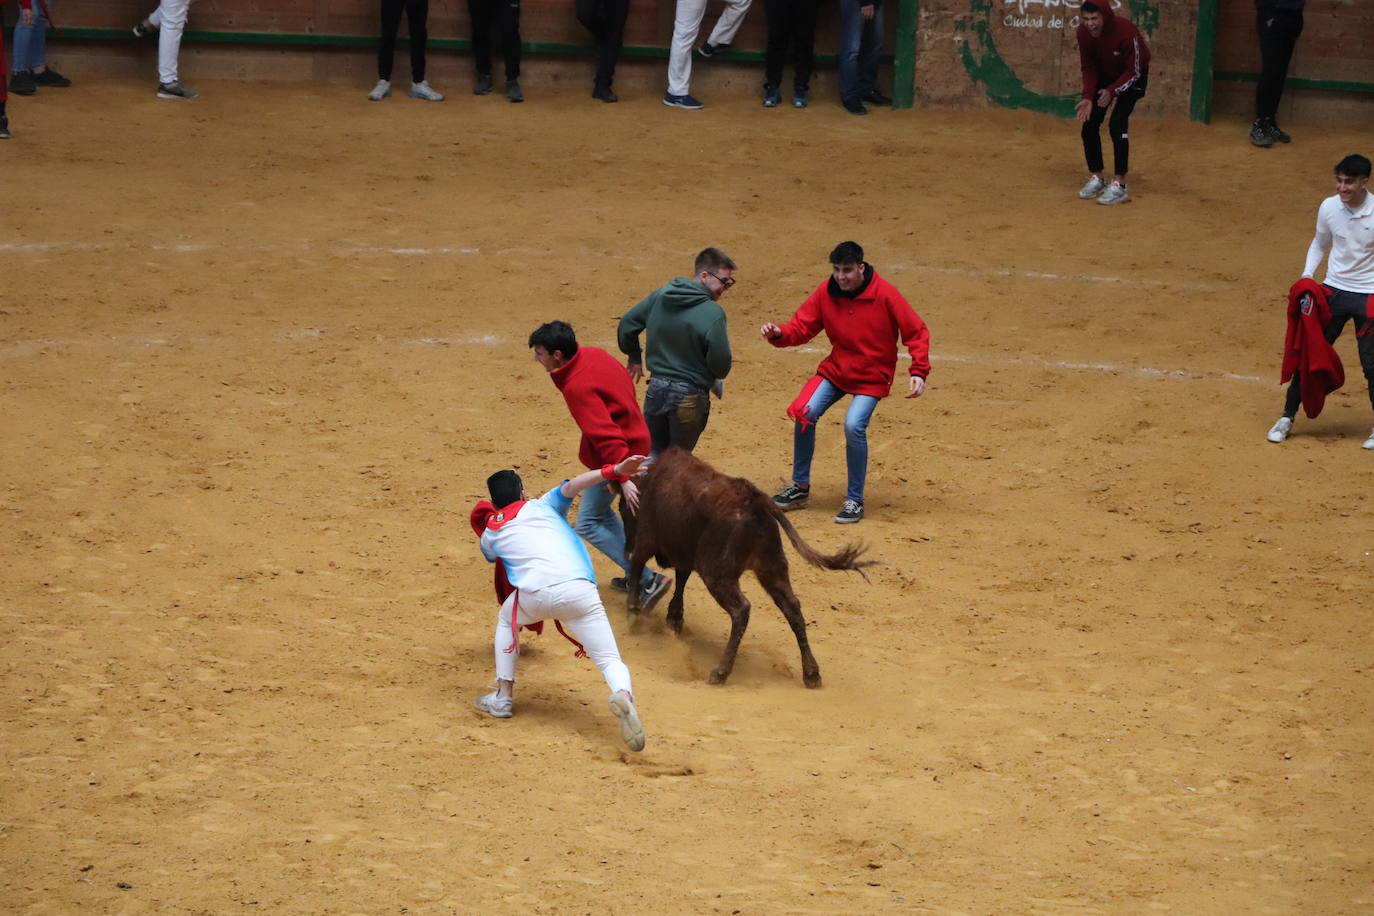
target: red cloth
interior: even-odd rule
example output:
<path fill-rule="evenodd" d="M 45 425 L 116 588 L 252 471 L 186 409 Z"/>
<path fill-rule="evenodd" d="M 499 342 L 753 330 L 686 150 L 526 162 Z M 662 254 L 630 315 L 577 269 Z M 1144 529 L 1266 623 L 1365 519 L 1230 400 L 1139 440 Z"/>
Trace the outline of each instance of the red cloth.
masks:
<path fill-rule="evenodd" d="M 823 380 L 822 376 L 816 375 L 804 384 L 798 396 L 789 406 L 786 412 L 787 416 L 801 424 L 803 433 L 813 422 L 807 416 L 805 410 L 809 401 Z"/>
<path fill-rule="evenodd" d="M 866 288 L 854 298 L 831 295 L 829 279 L 823 283 L 807 298 L 788 322 L 781 326 L 781 335 L 769 341 L 776 347 L 798 346 L 810 340 L 823 330 L 832 344 L 832 350 L 819 366 L 816 372 L 845 392 L 882 398 L 888 396 L 895 375 L 898 338 L 907 347 L 911 358 L 910 374 L 926 378 L 930 372 L 929 351 L 929 331 L 925 323 L 898 291 L 874 272 Z"/>
<path fill-rule="evenodd" d="M 1304 277 L 1291 287 L 1289 293 L 1288 319 L 1280 381 L 1286 384 L 1295 374 L 1299 381 L 1304 411 L 1308 418 L 1317 418 L 1323 407 L 1326 396 L 1344 384 L 1343 366 L 1337 353 L 1324 336 L 1324 327 L 1331 317 L 1326 290 L 1312 279 Z"/>
<path fill-rule="evenodd" d="M 650 452 L 650 437 L 635 391 L 634 384 L 624 366 L 602 348 L 582 346 L 564 365 L 550 373 L 553 381 L 563 394 L 569 410 L 582 433 L 578 458 L 588 469 L 599 468 L 608 463 L 617 463 L 633 454 L 646 455 Z"/>
<path fill-rule="evenodd" d="M 1076 32 L 1082 72 L 1082 98 L 1094 100 L 1098 90 L 1107 88 L 1114 98 L 1138 83 L 1151 60 L 1150 51 L 1139 29 L 1131 22 L 1116 15 L 1109 2 L 1098 2 L 1104 21 L 1101 37 L 1094 38 L 1084 25 L 1079 25 Z"/>

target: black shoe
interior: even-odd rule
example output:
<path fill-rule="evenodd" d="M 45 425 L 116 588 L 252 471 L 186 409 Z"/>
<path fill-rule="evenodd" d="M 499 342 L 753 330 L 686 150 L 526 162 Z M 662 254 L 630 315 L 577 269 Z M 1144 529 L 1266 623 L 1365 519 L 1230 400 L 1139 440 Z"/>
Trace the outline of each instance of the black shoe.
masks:
<path fill-rule="evenodd" d="M 489 94 L 493 89 L 493 81 L 490 74 L 479 74 L 476 79 L 473 90 L 473 95 L 482 95 Z"/>
<path fill-rule="evenodd" d="M 23 70 L 13 74 L 10 81 L 10 93 L 27 96 L 35 94 L 37 86 L 34 76 L 30 70 Z"/>
<path fill-rule="evenodd" d="M 700 56 L 709 59 L 722 54 L 731 46 L 728 44 L 724 44 L 712 45 L 709 41 L 704 43 L 697 49 Z"/>
<path fill-rule="evenodd" d="M 672 583 L 672 579 L 661 573 L 656 573 L 652 582 L 641 590 L 639 607 L 642 614 L 652 610 L 657 603 L 668 590 Z"/>
<path fill-rule="evenodd" d="M 615 577 L 610 580 L 610 585 L 612 589 L 621 592 L 627 592 L 628 590 L 626 577 Z"/>
<path fill-rule="evenodd" d="M 804 508 L 809 500 L 809 488 L 804 488 L 794 483 L 790 483 L 773 497 L 774 504 L 785 511 Z"/>
<path fill-rule="evenodd" d="M 842 104 L 846 111 L 852 114 L 859 115 L 866 115 L 868 112 L 862 101 L 858 98 L 842 99 Z"/>
<path fill-rule="evenodd" d="M 145 20 L 132 27 L 131 31 L 134 36 L 140 39 L 158 34 L 158 29 Z"/>
<path fill-rule="evenodd" d="M 864 514 L 864 504 L 858 500 L 846 499 L 843 503 L 842 508 L 835 518 L 835 522 L 839 524 L 852 524 L 856 523 L 862 519 Z"/>
<path fill-rule="evenodd" d="M 613 103 L 618 102 L 618 97 L 609 86 L 596 86 L 592 93 L 592 97 L 606 103 Z"/>
<path fill-rule="evenodd" d="M 1256 120 L 1253 124 L 1249 134 L 1250 142 L 1257 147 L 1266 148 L 1270 146 L 1275 142 L 1275 138 L 1270 134 L 1267 124 L 1264 120 Z"/>
<path fill-rule="evenodd" d="M 1269 134 L 1274 141 L 1285 143 L 1290 143 L 1292 140 L 1291 136 L 1284 131 L 1271 119 L 1268 123 Z"/>
<path fill-rule="evenodd" d="M 517 80 L 512 79 L 507 81 L 506 90 L 506 96 L 509 102 L 514 103 L 520 103 L 525 101 L 522 91 Z"/>
<path fill-rule="evenodd" d="M 10 139 L 12 135 L 9 130 L 8 118 L 0 115 L 0 139 Z"/>
<path fill-rule="evenodd" d="M 882 106 L 890 106 L 892 103 L 892 99 L 884 95 L 876 89 L 870 91 L 862 96 L 862 101 L 875 105 Z"/>
<path fill-rule="evenodd" d="M 50 68 L 46 68 L 42 73 L 33 74 L 33 78 L 36 85 L 41 87 L 62 88 L 70 87 L 72 83 L 70 79 L 66 78 L 56 71 Z"/>

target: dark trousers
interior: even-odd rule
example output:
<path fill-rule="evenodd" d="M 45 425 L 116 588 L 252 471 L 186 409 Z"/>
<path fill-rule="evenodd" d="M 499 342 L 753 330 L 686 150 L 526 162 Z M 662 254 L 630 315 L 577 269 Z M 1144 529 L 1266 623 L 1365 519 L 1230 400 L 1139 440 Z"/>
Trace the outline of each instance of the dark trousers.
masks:
<path fill-rule="evenodd" d="M 803 95 L 807 93 L 813 67 L 814 47 L 818 0 L 765 0 L 767 23 L 767 40 L 765 64 L 765 85 L 772 90 L 780 88 L 784 67 L 790 51 L 794 68 L 794 92 Z"/>
<path fill-rule="evenodd" d="M 1109 103 L 1111 114 L 1108 124 L 1112 142 L 1114 158 L 1114 174 L 1126 177 L 1129 166 L 1128 120 L 1137 102 L 1144 97 L 1148 80 L 1148 71 L 1145 71 L 1136 85 L 1117 96 L 1114 103 Z M 1082 126 L 1081 134 L 1087 166 L 1090 172 L 1096 173 L 1104 170 L 1103 151 L 1100 136 L 1100 127 L 1109 109 L 1098 106 L 1094 95 L 1091 117 Z"/>
<path fill-rule="evenodd" d="M 597 58 L 595 84 L 597 88 L 611 88 L 615 69 L 622 46 L 624 29 L 628 16 L 629 0 L 576 0 L 575 8 L 578 20 L 593 35 Z"/>
<path fill-rule="evenodd" d="M 473 54 L 478 75 L 490 75 L 492 71 L 492 59 L 491 36 L 494 20 L 500 30 L 501 46 L 507 80 L 517 80 L 520 72 L 521 44 L 519 29 L 520 0 L 468 0 L 468 7 L 471 17 Z"/>
<path fill-rule="evenodd" d="M 426 57 L 428 0 L 381 0 L 381 41 L 378 52 L 378 69 L 379 79 L 390 81 L 393 69 L 394 48 L 397 38 L 402 12 L 406 14 L 410 36 L 410 55 L 412 71 L 412 81 L 417 83 L 425 80 Z"/>
<path fill-rule="evenodd" d="M 710 400 L 708 392 L 684 383 L 653 378 L 647 385 L 643 411 L 651 439 L 651 456 L 656 457 L 669 447 L 677 446 L 690 452 L 694 449 L 709 420 Z"/>
<path fill-rule="evenodd" d="M 1256 91 L 1256 119 L 1275 119 L 1294 48 L 1303 28 L 1303 10 L 1281 10 L 1257 13 L 1257 28 L 1261 61 L 1261 70 Z"/>
<path fill-rule="evenodd" d="M 1374 410 L 1374 295 L 1344 291 L 1324 285 L 1329 299 L 1331 317 L 1322 330 L 1328 343 L 1334 343 L 1348 321 L 1354 321 L 1358 356 L 1369 390 L 1370 406 Z M 1296 417 L 1301 401 L 1299 378 L 1295 375 L 1288 389 L 1283 415 L 1290 418 Z"/>

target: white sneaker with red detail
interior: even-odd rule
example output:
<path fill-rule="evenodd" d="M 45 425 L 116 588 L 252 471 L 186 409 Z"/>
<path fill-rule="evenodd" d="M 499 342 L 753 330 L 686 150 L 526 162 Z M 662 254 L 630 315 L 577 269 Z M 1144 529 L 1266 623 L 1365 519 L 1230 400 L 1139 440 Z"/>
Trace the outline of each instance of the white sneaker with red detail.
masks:
<path fill-rule="evenodd" d="M 478 709 L 496 718 L 508 718 L 513 716 L 513 699 L 509 697 L 502 697 L 496 690 L 491 693 L 481 696 L 476 700 L 475 704 Z"/>

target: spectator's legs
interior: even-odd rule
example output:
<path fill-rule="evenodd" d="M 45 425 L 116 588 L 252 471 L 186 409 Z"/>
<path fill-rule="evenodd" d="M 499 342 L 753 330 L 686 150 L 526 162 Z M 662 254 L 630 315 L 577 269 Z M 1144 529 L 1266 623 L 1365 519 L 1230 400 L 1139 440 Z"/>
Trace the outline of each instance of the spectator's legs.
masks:
<path fill-rule="evenodd" d="M 500 31 L 505 71 L 507 81 L 515 81 L 519 79 L 521 59 L 520 16 L 520 0 L 496 0 L 497 4 L 496 14 Z"/>
<path fill-rule="evenodd" d="M 36 70 L 45 66 L 46 33 L 48 24 L 41 5 L 35 0 L 33 7 L 34 20 L 31 26 L 24 26 L 21 17 L 16 23 L 13 29 L 12 64 L 13 72 L 17 73 L 24 70 Z"/>
<path fill-rule="evenodd" d="M 846 444 L 846 459 L 848 479 L 846 498 L 863 503 L 868 459 L 868 447 L 866 433 L 872 414 L 878 403 L 878 398 L 865 395 L 854 395 L 846 413 L 844 429 Z"/>
<path fill-rule="evenodd" d="M 170 84 L 178 82 L 178 73 L 179 51 L 181 45 L 183 32 L 188 16 L 188 10 L 191 0 L 162 0 L 157 12 L 159 33 L 159 81 L 163 84 Z"/>
<path fill-rule="evenodd" d="M 613 82 L 615 69 L 622 46 L 624 29 L 628 14 L 629 0 L 577 0 L 576 7 L 578 19 L 593 35 L 597 53 L 597 67 L 594 85 L 598 88 L 609 89 Z"/>
<path fill-rule="evenodd" d="M 863 38 L 864 22 L 860 9 L 860 0 L 840 0 L 841 25 L 838 48 L 839 88 L 842 101 L 857 99 L 862 95 L 860 69 L 860 50 Z"/>
<path fill-rule="evenodd" d="M 725 7 L 707 41 L 713 45 L 731 45 L 737 33 L 742 24 L 751 4 L 751 0 L 725 0 Z"/>
<path fill-rule="evenodd" d="M 381 0 L 380 9 L 380 19 L 381 33 L 378 51 L 378 76 L 380 80 L 391 81 L 394 57 L 394 46 L 397 39 L 400 21 L 406 0 Z"/>
<path fill-rule="evenodd" d="M 693 50 L 706 7 L 706 0 L 677 0 L 673 35 L 670 48 L 668 71 L 668 93 L 674 95 L 685 95 L 689 94 Z"/>
<path fill-rule="evenodd" d="M 1301 10 L 1279 10 L 1266 17 L 1265 13 L 1257 13 L 1257 27 L 1261 60 L 1261 70 L 1256 89 L 1256 118 L 1273 120 L 1276 115 L 1294 48 L 1303 28 L 1303 14 Z"/>
<path fill-rule="evenodd" d="M 427 34 L 427 19 L 430 0 L 406 0 L 406 15 L 410 40 L 410 58 L 412 73 L 412 82 L 419 83 L 425 81 Z"/>
<path fill-rule="evenodd" d="M 1135 92 L 1129 90 L 1118 97 L 1112 109 L 1108 125 L 1113 148 L 1114 160 L 1114 174 L 1124 182 L 1129 166 L 1129 154 L 1128 121 L 1135 105 L 1141 96 Z"/>
<path fill-rule="evenodd" d="M 1089 172 L 1100 175 L 1104 168 L 1103 152 L 1100 135 L 1100 128 L 1108 109 L 1097 105 L 1094 97 L 1092 111 L 1088 120 L 1083 123 L 1081 130 L 1081 135 L 1086 162 Z"/>
<path fill-rule="evenodd" d="M 628 571 L 628 560 L 625 552 L 626 536 L 624 527 L 618 515 L 613 509 L 613 495 L 607 482 L 584 489 L 574 527 L 579 535 L 623 570 Z M 646 586 L 653 582 L 654 572 L 646 565 L 643 571 L 641 585 Z"/>
<path fill-rule="evenodd" d="M 491 46 L 491 32 L 494 3 L 501 0 L 467 0 L 471 21 L 471 37 L 475 68 L 478 75 L 490 75 L 492 71 Z"/>
<path fill-rule="evenodd" d="M 859 80 L 860 89 L 857 94 L 861 97 L 877 90 L 877 80 L 884 38 L 883 5 L 875 6 L 873 18 L 862 21 L 862 38 L 858 56 Z"/>
<path fill-rule="evenodd" d="M 805 95 L 809 90 L 809 82 L 812 75 L 818 0 L 794 0 L 792 15 L 792 31 L 794 75 L 794 89 L 797 95 Z"/>
<path fill-rule="evenodd" d="M 795 26 L 793 21 L 794 7 L 792 0 L 765 0 L 767 34 L 765 60 L 765 85 L 771 89 L 776 89 L 780 87 L 788 49 L 795 32 Z"/>
<path fill-rule="evenodd" d="M 803 430 L 803 423 L 797 422 L 794 426 L 794 453 L 792 479 L 794 483 L 805 486 L 809 485 L 812 459 L 814 454 L 816 434 L 816 424 L 821 416 L 835 403 L 844 396 L 844 392 L 827 380 L 823 379 L 807 402 L 805 414 L 809 421 Z"/>

